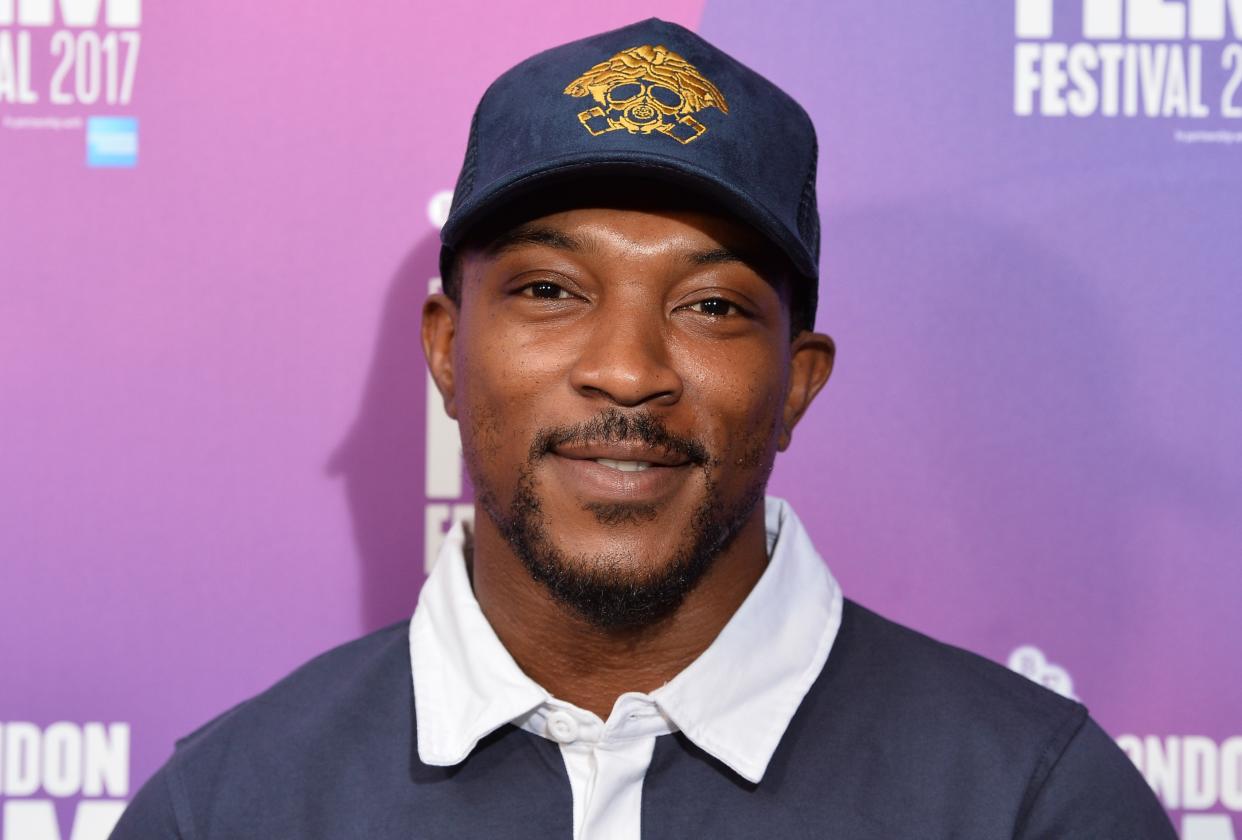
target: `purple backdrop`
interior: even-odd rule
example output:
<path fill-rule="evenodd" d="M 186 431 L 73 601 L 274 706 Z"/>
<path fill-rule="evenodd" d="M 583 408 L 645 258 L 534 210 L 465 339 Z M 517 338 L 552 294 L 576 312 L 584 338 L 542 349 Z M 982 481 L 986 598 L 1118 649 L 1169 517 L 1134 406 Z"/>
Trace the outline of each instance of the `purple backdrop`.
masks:
<path fill-rule="evenodd" d="M 436 222 L 459 164 L 471 109 L 491 78 L 532 51 L 655 13 L 691 26 L 794 93 L 820 127 L 824 254 L 820 327 L 839 341 L 838 370 L 778 467 L 772 490 L 791 499 L 850 596 L 936 636 L 969 647 L 1082 699 L 1148 775 L 1187 839 L 1242 838 L 1242 570 L 1242 357 L 1235 344 L 1242 303 L 1237 254 L 1242 237 L 1242 4 L 1217 0 L 1017 0 L 980 7 L 875 0 L 641 3 L 588 11 L 571 2 L 469 3 L 416 9 L 396 2 L 309 7 L 291 0 L 205 7 L 104 0 L 97 19 L 85 0 L 0 0 L 0 474 L 0 840 L 41 840 L 53 809 L 62 835 L 103 836 L 114 811 L 169 754 L 173 739 L 266 686 L 317 651 L 409 614 L 437 535 L 470 503 L 455 452 L 455 432 L 428 395 L 417 331 L 419 308 L 436 275 Z"/>

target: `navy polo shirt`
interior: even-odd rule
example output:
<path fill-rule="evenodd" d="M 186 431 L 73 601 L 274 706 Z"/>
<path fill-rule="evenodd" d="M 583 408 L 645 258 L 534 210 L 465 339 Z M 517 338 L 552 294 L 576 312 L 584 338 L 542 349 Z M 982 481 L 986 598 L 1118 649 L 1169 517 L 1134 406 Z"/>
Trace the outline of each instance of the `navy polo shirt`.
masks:
<path fill-rule="evenodd" d="M 991 662 L 910 631 L 846 599 L 842 626 L 827 663 L 788 727 L 760 784 L 749 783 L 678 734 L 659 736 L 642 792 L 642 834 L 648 838 L 918 838 L 1090 840 L 1177 838 L 1165 814 L 1135 767 L 1081 707 Z M 571 838 L 573 805 L 566 771 L 556 743 L 507 725 L 482 741 L 461 764 L 447 768 L 423 765 L 418 758 L 407 632 L 404 622 L 326 653 L 254 699 L 243 703 L 179 742 L 172 758 L 138 793 L 112 835 L 114 839 L 271 840 L 278 838 L 383 840 L 474 837 Z"/>

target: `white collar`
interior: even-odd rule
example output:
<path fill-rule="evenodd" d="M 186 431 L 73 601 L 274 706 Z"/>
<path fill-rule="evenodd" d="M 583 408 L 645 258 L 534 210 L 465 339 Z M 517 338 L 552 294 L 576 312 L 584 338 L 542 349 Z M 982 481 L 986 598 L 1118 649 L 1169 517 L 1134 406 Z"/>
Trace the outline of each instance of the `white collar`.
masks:
<path fill-rule="evenodd" d="M 764 506 L 770 561 L 759 581 L 711 645 L 681 673 L 646 697 L 696 745 L 754 784 L 759 782 L 797 707 L 822 669 L 840 627 L 843 595 L 789 504 L 769 496 Z M 495 634 L 474 597 L 463 558 L 464 528 L 459 523 L 447 535 L 432 572 L 424 586 L 409 629 L 419 757 L 426 765 L 449 766 L 462 762 L 481 739 L 507 723 L 520 724 L 547 703 L 565 707 L 521 670 Z"/>

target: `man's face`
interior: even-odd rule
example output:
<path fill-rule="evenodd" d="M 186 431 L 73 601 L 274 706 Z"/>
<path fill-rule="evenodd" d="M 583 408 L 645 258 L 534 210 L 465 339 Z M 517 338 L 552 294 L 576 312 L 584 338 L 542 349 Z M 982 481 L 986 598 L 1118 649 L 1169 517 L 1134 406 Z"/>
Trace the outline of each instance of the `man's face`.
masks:
<path fill-rule="evenodd" d="M 461 303 L 454 322 L 451 350 L 441 365 L 428 350 L 449 411 L 459 420 L 467 465 L 482 507 L 531 572 L 561 600 L 599 626 L 630 626 L 654 620 L 674 608 L 746 521 L 755 514 L 777 452 L 808 401 L 805 364 L 790 376 L 799 342 L 790 339 L 788 289 L 772 281 L 763 242 L 744 226 L 707 212 L 626 207 L 582 207 L 549 213 L 511 229 L 461 257 Z"/>

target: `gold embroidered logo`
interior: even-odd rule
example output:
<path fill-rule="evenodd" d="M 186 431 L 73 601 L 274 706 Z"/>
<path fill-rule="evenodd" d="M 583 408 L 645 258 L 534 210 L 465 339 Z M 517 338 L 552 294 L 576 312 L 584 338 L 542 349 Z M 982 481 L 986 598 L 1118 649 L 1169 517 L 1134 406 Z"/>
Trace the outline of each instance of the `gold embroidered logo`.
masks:
<path fill-rule="evenodd" d="M 579 113 L 578 118 L 590 134 L 597 135 L 622 129 L 638 134 L 662 133 L 683 144 L 691 143 L 707 131 L 707 127 L 690 115 L 711 106 L 727 114 L 727 105 L 721 92 L 681 56 L 662 46 L 643 45 L 625 50 L 596 65 L 568 85 L 563 93 L 576 97 L 592 96 L 598 105 Z"/>

